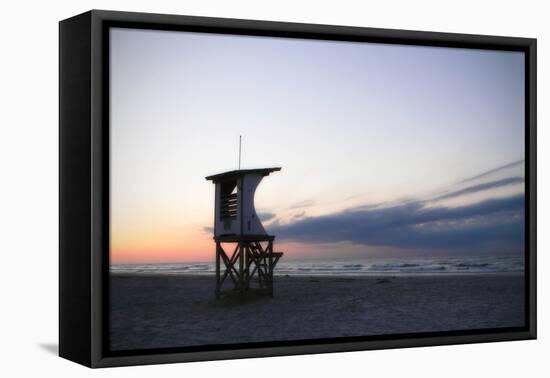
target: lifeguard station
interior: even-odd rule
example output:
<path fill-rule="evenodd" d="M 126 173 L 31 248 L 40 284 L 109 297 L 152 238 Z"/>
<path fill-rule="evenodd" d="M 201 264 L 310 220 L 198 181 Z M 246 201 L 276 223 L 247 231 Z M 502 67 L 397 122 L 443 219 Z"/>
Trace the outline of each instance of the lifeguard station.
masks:
<path fill-rule="evenodd" d="M 215 206 L 214 239 L 216 246 L 216 299 L 220 298 L 223 284 L 229 276 L 233 284 L 233 288 L 243 294 L 256 282 L 260 288 L 273 297 L 273 271 L 283 252 L 273 252 L 273 244 L 275 236 L 267 234 L 255 211 L 254 202 L 255 190 L 263 178 L 274 172 L 282 170 L 279 168 L 263 168 L 261 169 L 247 169 L 230 171 L 206 177 L 215 184 Z M 222 262 L 224 268 L 222 272 Z"/>

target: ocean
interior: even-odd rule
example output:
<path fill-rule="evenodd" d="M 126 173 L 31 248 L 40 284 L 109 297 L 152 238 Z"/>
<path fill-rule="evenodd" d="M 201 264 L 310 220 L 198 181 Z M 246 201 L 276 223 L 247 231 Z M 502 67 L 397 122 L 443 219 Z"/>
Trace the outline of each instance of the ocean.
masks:
<path fill-rule="evenodd" d="M 422 273 L 471 273 L 494 272 L 524 272 L 524 256 L 484 256 L 482 257 L 428 257 L 368 258 L 360 260 L 336 261 L 280 261 L 275 270 L 275 275 L 362 275 L 386 273 L 399 274 Z M 110 269 L 111 273 L 147 273 L 170 274 L 215 274 L 215 263 L 175 263 L 153 264 L 119 264 L 111 265 Z"/>

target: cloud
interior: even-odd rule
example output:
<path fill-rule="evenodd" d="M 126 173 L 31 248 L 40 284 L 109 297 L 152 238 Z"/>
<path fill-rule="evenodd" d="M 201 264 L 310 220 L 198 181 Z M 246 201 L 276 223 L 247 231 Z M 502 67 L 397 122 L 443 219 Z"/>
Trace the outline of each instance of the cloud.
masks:
<path fill-rule="evenodd" d="M 288 224 L 275 224 L 270 227 L 269 231 L 281 239 L 303 242 L 313 242 L 320 243 L 345 241 L 363 245 L 411 248 L 450 248 L 475 247 L 490 242 L 522 242 L 524 237 L 524 194 L 511 197 L 487 200 L 476 204 L 452 208 L 446 207 L 425 207 L 425 203 L 420 201 L 401 204 L 390 207 L 373 209 L 349 210 L 329 215 L 314 217 L 306 217 Z"/>
<path fill-rule="evenodd" d="M 510 177 L 502 179 L 481 184 L 471 186 L 460 190 L 454 191 L 438 196 L 433 199 L 437 200 L 446 199 L 457 197 L 461 195 L 474 193 L 490 189 L 516 184 L 523 183 L 524 179 L 521 177 Z"/>
<path fill-rule="evenodd" d="M 305 211 L 301 211 L 300 213 L 295 214 L 291 216 L 291 219 L 295 220 L 305 217 L 306 213 Z"/>
<path fill-rule="evenodd" d="M 473 181 L 490 175 L 497 172 L 525 163 L 524 162 L 523 158 L 522 160 L 515 161 L 495 168 L 487 171 L 483 172 L 480 174 L 467 178 L 463 179 L 461 182 L 462 183 Z"/>
<path fill-rule="evenodd" d="M 314 206 L 317 203 L 313 200 L 304 200 L 293 204 L 288 208 L 291 209 L 301 208 Z"/>

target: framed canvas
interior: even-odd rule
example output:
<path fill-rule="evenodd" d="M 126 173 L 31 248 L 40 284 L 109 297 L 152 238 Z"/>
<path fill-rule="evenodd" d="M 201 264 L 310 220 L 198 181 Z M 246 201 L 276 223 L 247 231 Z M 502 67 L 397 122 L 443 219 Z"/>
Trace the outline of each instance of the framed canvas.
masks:
<path fill-rule="evenodd" d="M 94 10 L 60 22 L 60 147 L 59 352 L 62 357 L 92 367 L 207 360 L 529 339 L 536 338 L 536 39 L 103 11 Z"/>

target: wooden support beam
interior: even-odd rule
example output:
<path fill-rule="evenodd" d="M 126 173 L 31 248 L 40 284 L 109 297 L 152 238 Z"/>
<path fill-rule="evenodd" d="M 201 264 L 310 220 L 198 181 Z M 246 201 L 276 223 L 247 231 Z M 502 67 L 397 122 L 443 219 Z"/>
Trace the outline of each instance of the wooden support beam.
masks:
<path fill-rule="evenodd" d="M 225 271 L 223 277 L 221 278 L 220 285 L 221 286 L 229 274 L 229 276 L 235 285 L 236 285 L 239 279 L 239 273 L 234 266 L 236 261 L 238 257 L 238 249 L 235 249 L 231 258 L 228 257 L 224 250 L 220 244 L 220 255 L 224 263 L 225 267 Z"/>
<path fill-rule="evenodd" d="M 220 271 L 220 258 L 221 260 L 220 253 L 220 249 L 221 247 L 219 242 L 216 242 L 216 260 L 215 258 L 216 264 L 216 284 L 215 291 L 216 299 L 220 299 L 221 292 Z"/>
<path fill-rule="evenodd" d="M 231 280 L 235 290 L 238 290 L 241 296 L 248 291 L 255 277 L 260 288 L 266 290 L 269 295 L 273 296 L 273 275 L 275 266 L 284 253 L 280 252 L 273 252 L 273 237 L 268 237 L 264 240 L 252 239 L 239 239 L 228 241 L 225 239 L 216 239 L 216 299 L 220 298 L 223 285 L 228 276 Z M 231 256 L 227 254 L 221 242 L 227 244 L 236 243 Z M 265 248 L 262 242 L 266 242 Z"/>

